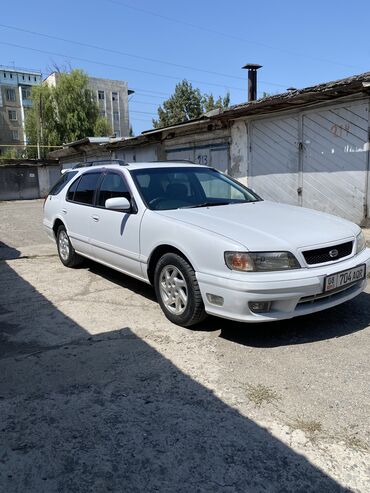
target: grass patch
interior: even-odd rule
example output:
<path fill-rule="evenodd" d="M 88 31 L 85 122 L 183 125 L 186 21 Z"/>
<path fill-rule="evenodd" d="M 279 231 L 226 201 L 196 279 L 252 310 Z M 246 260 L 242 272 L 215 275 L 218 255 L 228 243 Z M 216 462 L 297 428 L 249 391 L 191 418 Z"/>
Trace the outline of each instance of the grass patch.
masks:
<path fill-rule="evenodd" d="M 315 435 L 313 434 L 321 433 L 323 430 L 322 424 L 319 421 L 300 418 L 297 418 L 291 425 L 292 428 L 301 430 L 302 431 L 306 434 L 310 436 Z"/>
<path fill-rule="evenodd" d="M 251 385 L 247 385 L 246 393 L 249 400 L 255 403 L 255 405 L 260 406 L 265 403 L 270 403 L 279 399 L 280 398 L 276 392 L 272 389 L 268 387 L 261 384 L 255 385 Z"/>

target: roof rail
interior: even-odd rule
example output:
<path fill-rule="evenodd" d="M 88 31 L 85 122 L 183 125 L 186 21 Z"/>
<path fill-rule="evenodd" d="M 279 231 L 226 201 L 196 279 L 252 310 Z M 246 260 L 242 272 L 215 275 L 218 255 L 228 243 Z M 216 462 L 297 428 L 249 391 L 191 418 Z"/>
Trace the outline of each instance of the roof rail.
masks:
<path fill-rule="evenodd" d="M 182 159 L 184 160 L 178 159 L 172 159 L 170 160 L 163 160 L 149 161 L 147 162 L 156 163 L 164 163 L 168 164 L 175 163 L 192 164 L 196 164 L 196 163 L 190 160 Z"/>
<path fill-rule="evenodd" d="M 124 161 L 119 159 L 102 159 L 100 160 L 95 160 L 87 161 L 87 163 L 96 164 L 117 164 L 121 166 L 126 166 L 129 164 Z"/>

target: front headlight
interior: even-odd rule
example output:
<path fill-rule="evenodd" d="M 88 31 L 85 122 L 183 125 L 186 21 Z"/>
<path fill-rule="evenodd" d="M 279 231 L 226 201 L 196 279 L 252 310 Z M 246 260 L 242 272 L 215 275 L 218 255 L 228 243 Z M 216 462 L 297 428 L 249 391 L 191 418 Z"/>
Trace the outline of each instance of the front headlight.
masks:
<path fill-rule="evenodd" d="M 365 249 L 366 245 L 366 240 L 362 230 L 356 237 L 356 254 L 360 253 L 361 252 Z"/>
<path fill-rule="evenodd" d="M 295 269 L 300 268 L 300 265 L 296 258 L 289 252 L 225 252 L 225 262 L 228 268 L 239 271 L 252 272 L 263 271 L 261 272 Z"/>

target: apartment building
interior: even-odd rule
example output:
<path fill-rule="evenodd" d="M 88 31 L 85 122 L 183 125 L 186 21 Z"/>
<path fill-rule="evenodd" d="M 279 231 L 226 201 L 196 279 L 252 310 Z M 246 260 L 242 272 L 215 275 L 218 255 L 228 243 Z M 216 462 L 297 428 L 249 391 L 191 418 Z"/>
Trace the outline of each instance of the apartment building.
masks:
<path fill-rule="evenodd" d="M 42 78 L 41 73 L 37 71 L 18 68 L 13 68 L 0 66 L 0 155 L 5 153 L 7 149 L 13 149 L 19 146 L 20 152 L 22 149 L 22 145 L 26 143 L 26 138 L 24 130 L 25 113 L 31 105 L 31 90 L 32 86 L 41 84 Z"/>
<path fill-rule="evenodd" d="M 88 86 L 93 93 L 97 101 L 99 107 L 100 115 L 106 118 L 111 126 L 114 137 L 124 137 L 129 136 L 129 123 L 128 100 L 128 96 L 134 92 L 128 88 L 128 83 L 125 81 L 112 80 L 103 78 L 89 77 L 88 82 Z M 44 80 L 47 84 L 55 86 L 58 82 L 59 73 L 53 72 Z"/>

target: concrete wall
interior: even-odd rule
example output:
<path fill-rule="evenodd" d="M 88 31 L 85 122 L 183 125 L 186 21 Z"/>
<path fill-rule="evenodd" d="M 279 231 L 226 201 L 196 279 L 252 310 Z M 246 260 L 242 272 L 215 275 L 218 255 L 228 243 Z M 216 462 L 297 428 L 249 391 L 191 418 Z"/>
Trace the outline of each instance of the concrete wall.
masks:
<path fill-rule="evenodd" d="M 58 164 L 57 166 L 43 166 L 37 168 L 38 175 L 39 189 L 39 197 L 46 197 L 52 187 L 57 181 L 61 175 L 61 168 Z"/>

